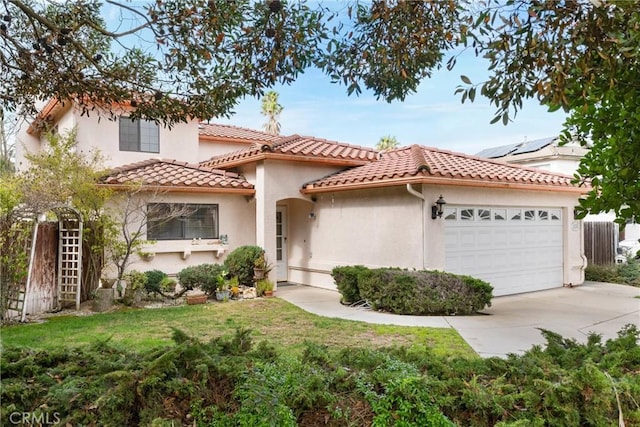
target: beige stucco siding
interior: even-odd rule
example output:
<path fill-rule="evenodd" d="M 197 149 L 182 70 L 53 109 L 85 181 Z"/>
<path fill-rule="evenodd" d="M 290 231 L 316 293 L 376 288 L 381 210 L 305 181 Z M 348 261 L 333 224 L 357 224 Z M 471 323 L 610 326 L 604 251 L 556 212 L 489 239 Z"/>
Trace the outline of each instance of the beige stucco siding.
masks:
<path fill-rule="evenodd" d="M 240 246 L 255 244 L 255 218 L 252 204 L 245 196 L 228 194 L 193 194 L 165 193 L 146 200 L 143 204 L 149 202 L 184 203 L 213 203 L 218 204 L 219 218 L 219 235 L 228 235 L 228 244 L 224 245 L 217 239 L 205 239 L 193 245 L 191 240 L 164 240 L 144 247 L 145 252 L 155 253 L 151 261 L 143 260 L 135 254 L 130 268 L 142 271 L 158 269 L 170 275 L 174 275 L 186 266 L 207 263 L 222 263 L 230 251 Z M 137 224 L 132 224 L 131 229 L 135 228 Z M 109 273 L 113 275 L 113 270 Z"/>
<path fill-rule="evenodd" d="M 105 166 L 114 167 L 154 158 L 172 159 L 194 163 L 198 163 L 198 124 L 194 121 L 174 125 L 171 130 L 159 124 L 159 153 L 120 151 L 119 146 L 119 125 L 118 120 L 109 120 L 103 117 L 98 123 L 98 115 L 80 117 L 77 111 L 76 121 L 78 128 L 78 148 L 84 150 L 98 148 L 105 159 Z"/>
<path fill-rule="evenodd" d="M 391 266 L 408 268 L 445 269 L 444 232 L 444 219 L 431 220 L 431 207 L 442 193 L 449 206 L 530 206 L 556 208 L 562 208 L 563 236 L 563 284 L 581 284 L 584 280 L 585 259 L 583 255 L 581 222 L 573 219 L 573 210 L 577 202 L 576 194 L 500 189 L 470 188 L 451 186 L 416 186 L 412 187 L 424 196 L 425 202 L 410 194 L 404 186 L 365 190 L 360 190 L 318 194 L 314 204 L 295 200 L 289 204 L 289 281 L 328 288 L 336 287 L 329 273 L 334 266 L 360 264 L 372 267 Z M 315 213 L 315 220 L 308 218 L 311 211 Z"/>
<path fill-rule="evenodd" d="M 290 207 L 289 270 L 290 281 L 328 288 L 334 288 L 333 281 L 329 274 L 332 268 L 339 265 L 349 265 L 360 264 L 372 267 L 380 267 L 391 266 L 409 268 L 422 268 L 424 252 L 423 241 L 422 201 L 408 193 L 404 187 L 393 187 L 373 190 L 363 190 L 324 194 L 318 195 L 315 203 L 295 202 Z M 315 212 L 315 219 L 309 219 L 309 212 Z"/>

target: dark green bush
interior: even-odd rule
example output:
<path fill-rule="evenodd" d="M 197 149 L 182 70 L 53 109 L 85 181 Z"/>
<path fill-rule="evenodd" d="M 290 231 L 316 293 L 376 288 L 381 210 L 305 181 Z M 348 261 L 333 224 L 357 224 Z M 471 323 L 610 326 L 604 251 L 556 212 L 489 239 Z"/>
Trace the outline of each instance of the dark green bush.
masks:
<path fill-rule="evenodd" d="M 491 305 L 492 292 L 493 288 L 486 282 L 475 278 L 437 271 L 413 271 L 393 269 L 378 269 L 360 272 L 358 285 L 361 296 L 368 301 L 375 310 L 386 311 L 399 314 L 424 315 L 458 315 L 471 314 Z"/>
<path fill-rule="evenodd" d="M 149 270 L 144 273 L 147 277 L 147 281 L 145 287 L 146 292 L 150 294 L 155 293 L 159 293 L 162 291 L 161 286 L 162 280 L 168 277 L 167 274 L 159 270 Z"/>
<path fill-rule="evenodd" d="M 238 277 L 239 283 L 240 285 L 249 286 L 253 286 L 254 276 L 254 263 L 260 256 L 264 254 L 264 250 L 258 246 L 253 246 L 248 245 L 244 246 L 241 246 L 232 251 L 223 262 L 231 277 Z"/>
<path fill-rule="evenodd" d="M 349 304 L 362 300 L 358 286 L 358 278 L 360 274 L 368 270 L 367 268 L 361 265 L 357 265 L 353 266 L 339 266 L 332 269 L 332 276 L 342 297 L 342 303 Z"/>
<path fill-rule="evenodd" d="M 189 290 L 199 288 L 209 295 L 213 295 L 217 288 L 217 278 L 221 275 L 225 273 L 225 268 L 219 264 L 201 264 L 194 266 L 186 267 L 177 274 L 177 277 L 182 287 Z"/>
<path fill-rule="evenodd" d="M 250 330 L 239 329 L 234 336 L 217 337 L 206 344 L 174 328 L 173 345 L 138 351 L 114 346 L 106 340 L 78 348 L 61 347 L 44 351 L 6 346 L 1 353 L 0 425 L 10 425 L 10 413 L 40 410 L 59 413 L 60 425 L 173 425 L 234 426 L 293 425 L 446 426 L 454 425 L 469 427 L 579 426 L 594 427 L 618 425 L 618 416 L 622 417 L 627 426 L 640 426 L 640 374 L 640 352 L 638 327 L 629 326 L 620 331 L 617 338 L 603 342 L 600 336 L 591 333 L 584 344 L 545 330 L 546 346 L 536 346 L 522 355 L 511 354 L 507 359 L 457 358 L 436 356 L 424 345 L 388 349 L 354 348 L 338 349 L 314 343 L 305 343 L 301 356 L 290 352 L 283 354 L 264 341 L 254 346 Z"/>
<path fill-rule="evenodd" d="M 601 282 L 624 284 L 640 287 L 640 262 L 635 259 L 630 259 L 625 263 L 619 264 L 597 265 L 588 265 L 585 272 L 585 276 L 586 280 L 589 280 Z"/>

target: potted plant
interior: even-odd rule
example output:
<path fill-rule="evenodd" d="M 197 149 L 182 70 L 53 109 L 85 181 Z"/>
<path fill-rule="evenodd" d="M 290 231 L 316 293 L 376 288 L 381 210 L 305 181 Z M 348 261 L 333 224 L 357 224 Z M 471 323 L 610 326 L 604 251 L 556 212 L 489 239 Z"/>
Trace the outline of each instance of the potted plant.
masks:
<path fill-rule="evenodd" d="M 262 252 L 260 256 L 258 256 L 254 262 L 254 274 L 255 280 L 261 280 L 267 278 L 270 271 L 271 271 L 272 267 L 268 261 L 266 257 L 265 252 Z"/>
<path fill-rule="evenodd" d="M 124 305 L 133 305 L 137 304 L 141 301 L 142 297 L 142 292 L 144 289 L 148 279 L 146 274 L 139 271 L 133 270 L 123 276 L 127 284 L 125 289 L 125 293 L 123 299 Z"/>
<path fill-rule="evenodd" d="M 239 285 L 239 281 L 238 277 L 233 277 L 227 282 L 229 289 L 231 298 L 234 299 L 240 299 L 242 296 L 242 292 Z"/>
<path fill-rule="evenodd" d="M 226 272 L 223 272 L 216 277 L 217 286 L 215 292 L 216 300 L 221 301 L 225 301 L 229 299 L 230 295 L 230 288 L 229 284 L 226 279 Z"/>
<path fill-rule="evenodd" d="M 257 281 L 256 287 L 257 295 L 260 296 L 270 297 L 273 296 L 274 283 L 271 281 L 267 279 L 262 279 Z"/>

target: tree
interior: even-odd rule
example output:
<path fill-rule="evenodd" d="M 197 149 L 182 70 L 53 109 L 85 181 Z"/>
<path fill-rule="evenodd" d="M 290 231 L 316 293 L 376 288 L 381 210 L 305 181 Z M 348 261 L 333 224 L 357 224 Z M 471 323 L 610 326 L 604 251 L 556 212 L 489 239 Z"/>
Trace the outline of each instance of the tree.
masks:
<path fill-rule="evenodd" d="M 523 99 L 536 98 L 551 111 L 563 109 L 570 114 L 563 133 L 563 141 L 576 140 L 592 149 L 580 164 L 575 182 L 590 183 L 593 189 L 581 203 L 580 215 L 614 210 L 620 223 L 640 215 L 640 88 L 640 11 L 636 2 L 595 0 L 585 1 L 544 1 L 524 0 L 503 2 L 492 0 L 473 22 L 476 35 L 468 34 L 464 41 L 488 59 L 491 75 L 487 81 L 477 84 L 462 76 L 465 86 L 458 89 L 464 99 L 474 100 L 477 87 L 498 108 L 493 121 L 507 124 L 522 106 Z"/>
<path fill-rule="evenodd" d="M 110 200 L 111 204 L 108 211 L 108 222 L 104 228 L 106 236 L 104 248 L 108 259 L 111 263 L 111 267 L 115 268 L 115 276 L 119 285 L 133 261 L 133 255 L 142 255 L 145 246 L 155 242 L 146 239 L 146 231 L 149 224 L 149 218 L 156 217 L 162 217 L 167 222 L 175 218 L 190 214 L 191 210 L 187 207 L 180 205 L 171 205 L 170 211 L 165 211 L 160 207 L 156 207 L 152 202 L 157 201 L 163 192 L 146 188 L 143 183 L 129 183 L 127 187 L 113 194 Z"/>
<path fill-rule="evenodd" d="M 387 101 L 402 100 L 438 67 L 454 68 L 461 47 L 488 58 L 490 75 L 486 82 L 474 83 L 464 75 L 458 92 L 463 101 L 474 101 L 478 92 L 497 107 L 493 122 L 508 124 L 527 98 L 535 98 L 552 111 L 562 108 L 572 116 L 565 129 L 584 144 L 593 139 L 594 154 L 586 157 L 576 180 L 592 182 L 594 192 L 582 203 L 585 211 L 615 210 L 622 220 L 638 214 L 638 175 L 631 172 L 615 175 L 618 170 L 639 171 L 640 162 L 635 155 L 628 159 L 626 148 L 640 153 L 637 131 L 621 133 L 632 124 L 639 87 L 640 12 L 635 1 L 567 0 L 403 1 L 398 0 L 342 3 L 333 10 L 319 3 L 310 8 L 305 2 L 196 0 L 189 2 L 155 1 L 146 6 L 109 0 L 105 4 L 122 17 L 114 26 L 102 19 L 100 0 L 33 2 L 6 0 L 0 28 L 0 68 L 5 84 L 0 87 L 0 107 L 5 111 L 34 111 L 37 99 L 76 97 L 85 113 L 103 109 L 108 113 L 113 104 L 133 105 L 133 118 L 143 117 L 170 125 L 194 116 L 204 119 L 228 115 L 241 97 L 262 95 L 277 83 L 288 84 L 309 66 L 321 69 L 334 82 L 345 85 L 348 94 L 360 94 L 364 87 Z M 124 48 L 130 37 L 136 37 L 136 48 Z M 607 106 L 623 101 L 618 113 Z M 447 62 L 444 55 L 456 48 Z"/>
<path fill-rule="evenodd" d="M 334 81 L 347 85 L 349 93 L 360 93 L 362 84 L 387 100 L 398 99 L 415 90 L 421 79 L 439 64 L 445 49 L 453 46 L 459 8 L 455 2 L 376 2 L 364 5 L 354 2 L 332 11 L 320 4 L 310 7 L 303 1 L 197 0 L 188 2 L 156 1 L 145 5 L 128 2 L 89 0 L 31 2 L 23 0 L 5 0 L 0 27 L 0 70 L 5 83 L 0 89 L 0 107 L 8 111 L 21 110 L 33 112 L 37 99 L 76 97 L 87 114 L 103 108 L 108 112 L 113 104 L 132 104 L 137 107 L 132 116 L 152 119 L 169 125 L 194 117 L 205 119 L 228 115 L 238 100 L 246 96 L 260 96 L 277 83 L 289 84 L 308 67 L 318 66 Z M 102 10 L 120 17 L 109 23 L 102 18 Z M 127 47 L 134 36 L 136 48 Z"/>
<path fill-rule="evenodd" d="M 380 151 L 389 151 L 394 149 L 398 147 L 399 143 L 396 137 L 391 135 L 387 135 L 380 138 L 375 148 Z"/>
<path fill-rule="evenodd" d="M 4 110 L 0 108 L 0 175 L 13 173 L 15 170 L 14 162 L 15 144 L 12 138 L 16 132 L 16 126 L 17 121 L 13 115 L 6 117 Z"/>
<path fill-rule="evenodd" d="M 278 102 L 278 93 L 275 91 L 268 91 L 262 99 L 261 104 L 261 114 L 267 117 L 267 122 L 262 126 L 267 133 L 279 135 L 281 126 L 278 120 L 283 108 Z"/>

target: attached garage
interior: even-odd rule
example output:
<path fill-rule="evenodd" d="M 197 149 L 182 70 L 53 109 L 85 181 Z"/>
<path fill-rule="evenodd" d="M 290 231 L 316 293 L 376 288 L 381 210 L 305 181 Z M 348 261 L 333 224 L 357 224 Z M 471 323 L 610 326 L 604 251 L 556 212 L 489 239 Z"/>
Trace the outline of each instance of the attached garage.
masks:
<path fill-rule="evenodd" d="M 478 277 L 492 284 L 495 296 L 529 292 L 563 286 L 563 225 L 561 208 L 524 207 L 460 206 L 446 208 L 444 215 L 445 270 L 452 272 Z"/>

